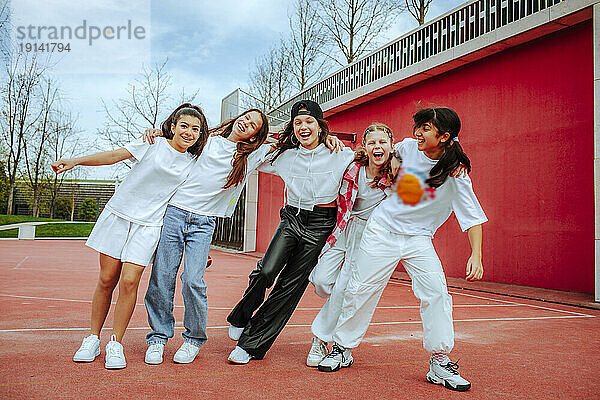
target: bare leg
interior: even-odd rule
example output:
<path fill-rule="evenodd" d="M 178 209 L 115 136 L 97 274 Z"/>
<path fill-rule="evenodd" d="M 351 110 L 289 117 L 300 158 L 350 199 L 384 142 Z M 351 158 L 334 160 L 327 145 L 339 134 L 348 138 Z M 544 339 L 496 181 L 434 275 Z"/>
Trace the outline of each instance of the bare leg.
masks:
<path fill-rule="evenodd" d="M 100 337 L 100 332 L 104 323 L 109 310 L 112 298 L 112 294 L 117 283 L 121 272 L 122 265 L 121 261 L 102 253 L 99 254 L 100 272 L 98 282 L 94 293 L 92 302 L 91 325 L 91 333 Z"/>
<path fill-rule="evenodd" d="M 119 284 L 119 294 L 115 308 L 113 328 L 113 333 L 116 337 L 117 342 L 121 342 L 134 310 L 137 299 L 137 293 L 140 280 L 145 267 L 130 263 L 123 263 Z"/>

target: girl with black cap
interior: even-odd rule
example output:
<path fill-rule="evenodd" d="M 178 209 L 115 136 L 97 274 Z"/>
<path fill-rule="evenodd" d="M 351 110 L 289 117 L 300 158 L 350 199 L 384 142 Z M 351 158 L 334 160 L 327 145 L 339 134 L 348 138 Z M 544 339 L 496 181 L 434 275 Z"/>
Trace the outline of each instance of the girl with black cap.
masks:
<path fill-rule="evenodd" d="M 324 145 L 329 129 L 319 105 L 311 100 L 301 100 L 293 105 L 290 120 L 278 138 L 273 158 L 262 165 L 258 170 L 279 175 L 284 180 L 286 204 L 280 211 L 281 221 L 262 259 L 258 261 L 256 269 L 249 275 L 249 285 L 242 298 L 226 319 L 230 322 L 229 336 L 239 343 L 229 356 L 229 361 L 236 364 L 246 364 L 251 358 L 262 359 L 293 313 L 309 282 L 308 278 L 317 261 L 321 250 L 336 224 L 336 201 L 343 173 L 354 157 L 354 152 L 348 148 L 333 154 Z M 276 283 L 267 300 L 263 300 L 267 289 Z"/>

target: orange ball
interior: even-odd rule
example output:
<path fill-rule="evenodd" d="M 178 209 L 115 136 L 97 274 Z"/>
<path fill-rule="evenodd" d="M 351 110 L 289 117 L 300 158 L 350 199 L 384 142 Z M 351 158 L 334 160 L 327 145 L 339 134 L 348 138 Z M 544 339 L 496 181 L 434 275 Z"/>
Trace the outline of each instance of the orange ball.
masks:
<path fill-rule="evenodd" d="M 408 204 L 414 206 L 419 203 L 423 195 L 424 191 L 421 187 L 421 183 L 419 179 L 413 175 L 405 174 L 397 183 L 396 191 L 398 195 L 402 200 L 404 204 Z"/>

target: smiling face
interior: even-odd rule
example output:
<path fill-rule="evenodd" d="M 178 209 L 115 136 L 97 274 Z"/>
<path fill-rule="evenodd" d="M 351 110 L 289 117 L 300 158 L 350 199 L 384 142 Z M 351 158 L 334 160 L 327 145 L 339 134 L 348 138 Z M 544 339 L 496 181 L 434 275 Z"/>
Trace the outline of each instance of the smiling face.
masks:
<path fill-rule="evenodd" d="M 418 142 L 418 150 L 423 152 L 431 158 L 436 158 L 429 155 L 437 155 L 437 153 L 443 152 L 443 146 L 450 136 L 447 132 L 440 134 L 437 128 L 430 122 L 425 122 L 414 130 L 413 134 Z"/>
<path fill-rule="evenodd" d="M 321 130 L 317 120 L 313 117 L 309 115 L 297 115 L 293 121 L 293 126 L 294 134 L 301 145 L 306 148 L 311 150 L 317 147 L 319 143 L 319 134 Z"/>
<path fill-rule="evenodd" d="M 392 145 L 391 140 L 387 133 L 377 130 L 368 133 L 365 140 L 365 147 L 369 160 L 369 165 L 380 166 L 384 164 L 388 160 L 392 150 Z"/>
<path fill-rule="evenodd" d="M 260 113 L 255 111 L 251 111 L 241 116 L 234 122 L 231 133 L 229 139 L 235 142 L 242 140 L 247 140 L 251 138 L 259 131 L 262 126 L 263 122 Z"/>
<path fill-rule="evenodd" d="M 173 138 L 171 142 L 174 148 L 179 151 L 184 152 L 198 140 L 202 126 L 200 120 L 195 116 L 183 114 L 179 118 L 176 124 L 171 124 L 171 130 L 173 133 Z"/>

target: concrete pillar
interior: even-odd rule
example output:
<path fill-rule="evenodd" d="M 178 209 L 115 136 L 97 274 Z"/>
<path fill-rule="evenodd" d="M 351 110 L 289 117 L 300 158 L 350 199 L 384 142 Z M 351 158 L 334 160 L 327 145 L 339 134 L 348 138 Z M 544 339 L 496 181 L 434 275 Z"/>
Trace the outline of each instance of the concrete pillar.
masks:
<path fill-rule="evenodd" d="M 595 301 L 600 303 L 600 2 L 593 5 L 593 39 L 594 81 L 594 173 L 595 219 Z"/>
<path fill-rule="evenodd" d="M 246 186 L 246 193 L 245 200 L 246 198 L 244 225 L 244 233 L 243 252 L 251 252 L 256 250 L 257 217 L 258 191 L 258 178 L 259 174 L 258 171 L 254 171 L 249 177 Z"/>

